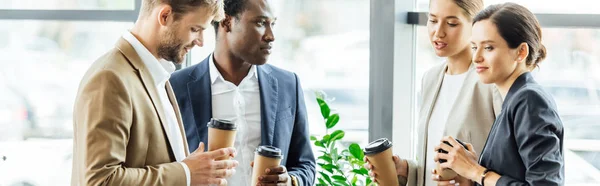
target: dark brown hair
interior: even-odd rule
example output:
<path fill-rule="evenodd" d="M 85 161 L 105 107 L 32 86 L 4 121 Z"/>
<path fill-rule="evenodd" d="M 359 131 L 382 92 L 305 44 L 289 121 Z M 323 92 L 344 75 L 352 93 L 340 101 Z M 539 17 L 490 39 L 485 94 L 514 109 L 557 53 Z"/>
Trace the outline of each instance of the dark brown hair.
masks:
<path fill-rule="evenodd" d="M 510 48 L 514 49 L 523 43 L 527 43 L 529 50 L 529 54 L 526 60 L 526 65 L 531 69 L 537 67 L 541 61 L 545 59 L 547 53 L 545 46 L 541 43 L 542 39 L 542 33 L 540 24 L 533 13 L 523 6 L 513 3 L 506 3 L 489 6 L 474 17 L 473 24 L 479 21 L 485 20 L 489 20 L 496 25 L 496 27 L 499 33 L 508 44 Z"/>
<path fill-rule="evenodd" d="M 175 20 L 177 20 L 183 15 L 195 8 L 202 7 L 207 7 L 213 16 L 215 16 L 214 20 L 220 20 L 224 17 L 223 8 L 223 0 L 143 0 L 142 9 L 141 7 L 142 13 L 147 14 L 151 12 L 154 7 L 163 4 L 170 5 L 175 16 Z"/>

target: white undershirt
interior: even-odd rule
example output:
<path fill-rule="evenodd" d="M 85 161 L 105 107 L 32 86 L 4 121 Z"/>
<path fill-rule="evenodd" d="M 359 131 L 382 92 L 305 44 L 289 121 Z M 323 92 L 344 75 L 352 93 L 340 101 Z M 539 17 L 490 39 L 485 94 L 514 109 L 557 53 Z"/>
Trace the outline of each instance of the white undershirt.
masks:
<path fill-rule="evenodd" d="M 252 169 L 249 164 L 254 160 L 254 152 L 261 142 L 261 119 L 260 90 L 257 71 L 257 66 L 253 65 L 250 69 L 247 75 L 238 86 L 230 82 L 225 80 L 220 72 L 217 68 L 213 59 L 213 55 L 210 55 L 209 62 L 210 75 L 211 79 L 212 109 L 212 113 L 214 118 L 232 121 L 237 124 L 237 132 L 234 146 L 237 150 L 237 154 L 235 158 L 239 163 L 236 169 L 236 173 L 227 180 L 228 185 L 241 186 L 250 185 L 251 180 Z"/>
<path fill-rule="evenodd" d="M 434 150 L 435 146 L 440 145 L 439 141 L 442 139 L 449 114 L 463 85 L 467 72 L 457 75 L 451 75 L 445 74 L 437 99 L 434 105 L 428 127 L 427 151 L 425 170 L 427 175 L 425 178 L 426 182 L 426 186 L 434 186 L 438 184 L 431 179 L 431 170 L 435 169 L 436 165 L 434 161 L 435 152 Z"/>

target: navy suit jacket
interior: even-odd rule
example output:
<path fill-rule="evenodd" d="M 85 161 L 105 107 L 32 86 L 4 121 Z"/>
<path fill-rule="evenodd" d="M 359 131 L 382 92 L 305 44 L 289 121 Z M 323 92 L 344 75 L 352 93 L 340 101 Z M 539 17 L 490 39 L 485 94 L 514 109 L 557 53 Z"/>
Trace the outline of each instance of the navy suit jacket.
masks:
<path fill-rule="evenodd" d="M 296 177 L 301 185 L 313 185 L 316 173 L 315 166 L 315 160 L 310 142 L 306 108 L 302 89 L 295 73 L 283 70 L 268 64 L 257 66 L 260 90 L 261 106 L 261 145 L 270 145 L 280 148 L 284 156 L 281 165 L 285 166 L 290 174 Z M 212 116 L 212 102 L 211 87 L 208 57 L 200 63 L 178 71 L 172 74 L 170 81 L 179 104 L 190 152 L 196 151 L 201 141 L 207 144 L 207 124 Z"/>

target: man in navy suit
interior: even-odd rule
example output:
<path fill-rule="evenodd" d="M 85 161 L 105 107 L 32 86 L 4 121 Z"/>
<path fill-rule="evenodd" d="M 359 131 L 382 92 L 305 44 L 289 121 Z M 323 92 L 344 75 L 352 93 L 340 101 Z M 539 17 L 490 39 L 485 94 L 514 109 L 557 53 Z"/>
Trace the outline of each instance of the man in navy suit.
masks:
<path fill-rule="evenodd" d="M 271 5 L 268 0 L 224 0 L 226 19 L 213 24 L 217 35 L 215 51 L 199 64 L 175 72 L 170 80 L 180 108 L 190 152 L 196 150 L 201 142 L 207 144 L 207 123 L 213 118 L 233 121 L 238 125 L 236 138 L 234 146 L 238 152 L 235 158 L 240 162 L 236 174 L 227 180 L 229 185 L 250 185 L 252 172 L 251 163 L 254 157 L 254 150 L 260 145 L 270 145 L 280 148 L 283 154 L 282 162 L 280 167 L 265 170 L 269 174 L 259 179 L 263 185 L 313 185 L 315 178 L 315 160 L 310 143 L 305 103 L 299 79 L 294 73 L 266 64 L 275 37 L 272 30 L 276 19 L 272 12 Z"/>

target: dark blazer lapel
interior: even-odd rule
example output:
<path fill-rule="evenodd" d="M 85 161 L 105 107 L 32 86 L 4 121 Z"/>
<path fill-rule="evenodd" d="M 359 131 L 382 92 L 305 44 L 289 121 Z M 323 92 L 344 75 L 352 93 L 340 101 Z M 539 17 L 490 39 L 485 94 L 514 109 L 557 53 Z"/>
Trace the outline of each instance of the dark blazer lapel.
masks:
<path fill-rule="evenodd" d="M 261 145 L 273 145 L 274 137 L 274 132 L 276 116 L 277 111 L 278 107 L 278 84 L 277 79 L 270 74 L 272 70 L 269 66 L 257 66 L 259 82 L 260 89 L 261 109 Z"/>
<path fill-rule="evenodd" d="M 206 58 L 190 75 L 191 80 L 187 85 L 188 91 L 188 95 L 191 101 L 192 108 L 192 112 L 194 116 L 195 125 L 193 124 L 188 124 L 188 126 L 193 126 L 195 127 L 188 130 L 186 130 L 187 135 L 191 136 L 195 135 L 201 139 L 199 140 L 207 144 L 207 131 L 206 127 L 207 123 L 212 116 L 212 103 L 211 86 L 209 68 L 209 58 Z M 193 134 L 189 134 L 189 132 L 196 132 Z"/>

